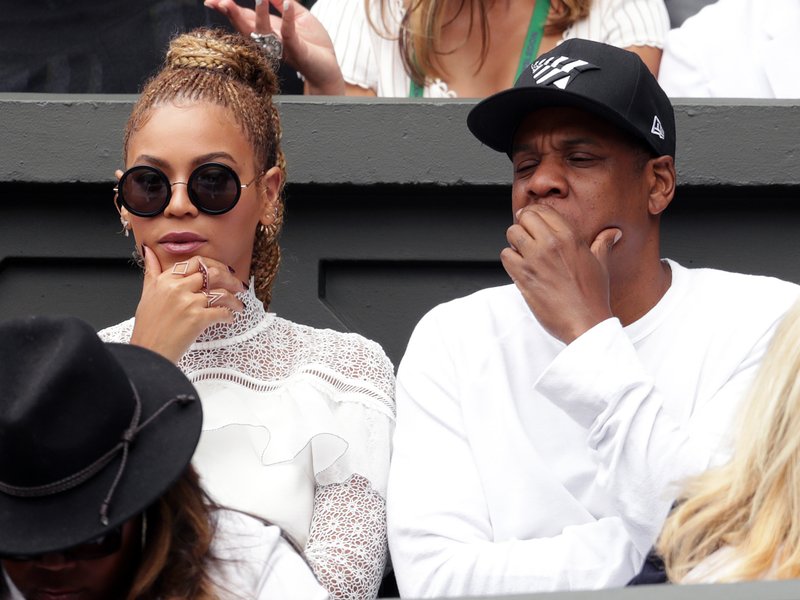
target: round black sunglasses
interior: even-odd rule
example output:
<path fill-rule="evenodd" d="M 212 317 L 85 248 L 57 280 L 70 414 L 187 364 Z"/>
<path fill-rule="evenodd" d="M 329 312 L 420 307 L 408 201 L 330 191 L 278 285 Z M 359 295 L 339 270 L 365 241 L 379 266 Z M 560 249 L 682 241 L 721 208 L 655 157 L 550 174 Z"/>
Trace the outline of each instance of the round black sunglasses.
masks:
<path fill-rule="evenodd" d="M 213 215 L 218 215 L 230 211 L 238 202 L 242 191 L 255 181 L 258 176 L 246 184 L 241 184 L 239 177 L 231 167 L 221 163 L 209 162 L 200 165 L 193 170 L 187 182 L 177 181 L 171 183 L 165 173 L 156 167 L 141 165 L 132 167 L 124 172 L 114 190 L 117 194 L 117 202 L 134 215 L 142 217 L 151 217 L 162 213 L 169 204 L 172 193 L 172 185 L 186 185 L 190 201 L 202 212 Z"/>

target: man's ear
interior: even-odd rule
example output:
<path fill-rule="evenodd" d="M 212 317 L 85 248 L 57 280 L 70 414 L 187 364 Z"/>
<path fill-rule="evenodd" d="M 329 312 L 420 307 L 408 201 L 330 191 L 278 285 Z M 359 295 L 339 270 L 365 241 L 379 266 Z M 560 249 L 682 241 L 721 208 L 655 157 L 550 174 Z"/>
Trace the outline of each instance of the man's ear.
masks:
<path fill-rule="evenodd" d="M 666 209 L 674 197 L 676 185 L 676 175 L 674 165 L 674 159 L 670 156 L 661 156 L 650 160 L 648 164 L 650 184 L 648 207 L 650 214 L 654 216 L 659 215 Z"/>
<path fill-rule="evenodd" d="M 265 173 L 260 183 L 259 190 L 262 200 L 262 211 L 260 219 L 260 223 L 265 226 L 271 225 L 276 219 L 278 212 L 279 195 L 282 184 L 282 173 L 279 167 L 274 166 Z"/>

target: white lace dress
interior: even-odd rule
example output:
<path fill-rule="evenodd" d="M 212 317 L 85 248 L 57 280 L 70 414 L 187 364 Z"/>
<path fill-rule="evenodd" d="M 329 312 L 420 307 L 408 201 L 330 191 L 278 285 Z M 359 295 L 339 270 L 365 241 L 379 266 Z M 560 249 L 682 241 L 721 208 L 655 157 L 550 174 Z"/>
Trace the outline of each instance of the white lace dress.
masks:
<path fill-rule="evenodd" d="M 385 494 L 395 416 L 393 367 L 379 345 L 356 334 L 317 329 L 290 322 L 267 312 L 251 290 L 239 296 L 246 306 L 231 324 L 217 324 L 205 330 L 178 364 L 198 389 L 204 409 L 203 432 L 193 461 L 209 494 L 220 504 L 262 517 L 284 529 L 299 543 L 318 578 L 334 598 L 375 598 L 387 556 Z M 99 332 L 103 341 L 127 343 L 132 335 L 133 319 Z"/>

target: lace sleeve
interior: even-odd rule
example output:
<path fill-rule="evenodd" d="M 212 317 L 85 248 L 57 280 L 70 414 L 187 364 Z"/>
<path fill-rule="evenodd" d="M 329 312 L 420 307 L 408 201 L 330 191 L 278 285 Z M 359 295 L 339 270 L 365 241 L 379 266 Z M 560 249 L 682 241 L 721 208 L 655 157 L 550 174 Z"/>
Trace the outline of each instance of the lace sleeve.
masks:
<path fill-rule="evenodd" d="M 305 550 L 306 557 L 319 581 L 329 592 L 332 599 L 372 599 L 376 598 L 383 574 L 387 553 L 386 514 L 384 499 L 372 489 L 370 482 L 356 473 L 343 483 L 320 486 L 316 491 L 309 538 Z"/>
<path fill-rule="evenodd" d="M 134 324 L 134 319 L 132 318 L 110 327 L 104 329 L 98 332 L 98 336 L 105 342 L 120 343 L 125 344 L 129 343 L 131 337 Z"/>

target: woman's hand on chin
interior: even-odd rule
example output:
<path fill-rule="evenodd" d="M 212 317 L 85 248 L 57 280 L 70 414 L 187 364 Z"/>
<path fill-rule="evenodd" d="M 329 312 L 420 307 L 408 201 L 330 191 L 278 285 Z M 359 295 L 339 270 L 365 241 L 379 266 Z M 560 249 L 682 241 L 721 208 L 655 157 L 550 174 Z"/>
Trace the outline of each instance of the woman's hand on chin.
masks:
<path fill-rule="evenodd" d="M 135 315 L 135 324 L 130 343 L 150 349 L 177 363 L 189 347 L 206 328 L 215 323 L 233 321 L 233 311 L 241 311 L 244 304 L 234 295 L 245 290 L 246 286 L 235 276 L 230 268 L 214 259 L 195 256 L 185 261 L 181 261 L 164 271 L 155 253 L 143 245 L 145 271 L 142 294 Z"/>

